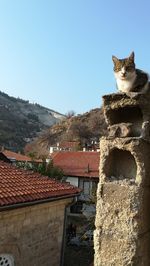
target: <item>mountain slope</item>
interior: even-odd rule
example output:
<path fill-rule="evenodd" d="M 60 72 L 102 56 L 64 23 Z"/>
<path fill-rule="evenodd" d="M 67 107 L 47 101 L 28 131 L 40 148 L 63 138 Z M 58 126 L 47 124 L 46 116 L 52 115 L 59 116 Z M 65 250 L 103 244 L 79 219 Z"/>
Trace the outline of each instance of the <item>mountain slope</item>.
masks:
<path fill-rule="evenodd" d="M 65 118 L 65 116 L 59 113 L 52 110 L 39 105 L 40 104 L 32 104 L 27 101 L 18 98 L 12 97 L 0 91 L 0 146 L 4 146 L 5 148 L 10 149 L 15 151 L 19 151 L 23 150 L 25 145 L 29 142 L 33 140 L 43 130 Z"/>
<path fill-rule="evenodd" d="M 57 124 L 52 126 L 48 129 L 46 130 L 40 135 L 31 143 L 30 143 L 25 147 L 25 151 L 27 154 L 32 152 L 33 153 L 37 155 L 37 157 L 45 156 L 48 154 L 49 148 L 49 147 L 54 145 L 55 146 L 58 142 L 65 141 L 77 141 L 80 143 L 80 147 L 81 149 L 86 146 L 88 147 L 89 146 L 93 143 L 99 143 L 99 139 L 102 135 L 106 135 L 107 133 L 107 129 L 104 117 L 102 108 L 97 108 L 92 110 L 81 115 L 70 117 L 72 118 L 67 118 Z"/>

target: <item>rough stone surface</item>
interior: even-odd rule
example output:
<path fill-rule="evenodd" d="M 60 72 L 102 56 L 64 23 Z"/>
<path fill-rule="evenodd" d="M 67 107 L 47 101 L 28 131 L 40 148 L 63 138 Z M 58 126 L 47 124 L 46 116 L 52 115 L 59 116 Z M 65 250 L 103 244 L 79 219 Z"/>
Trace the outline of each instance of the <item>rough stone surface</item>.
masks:
<path fill-rule="evenodd" d="M 98 192 L 99 196 L 98 197 L 97 211 L 100 214 L 96 216 L 96 228 L 94 242 L 95 240 L 95 265 L 99 266 L 102 265 L 145 265 L 150 265 L 149 255 L 150 249 L 150 218 L 146 206 L 148 207 L 149 203 L 145 202 L 150 198 L 150 192 L 148 188 L 145 196 L 143 189 L 136 185 L 132 184 L 126 180 L 122 185 L 122 181 L 118 182 L 118 183 L 114 181 L 110 183 L 100 184 Z"/>
<path fill-rule="evenodd" d="M 104 113 L 106 122 L 109 126 L 125 122 L 126 123 L 132 123 L 132 135 L 130 131 L 130 136 L 141 136 L 141 130 L 143 134 L 143 127 L 144 129 L 143 123 L 150 121 L 150 89 L 149 92 L 144 94 L 135 94 L 134 98 L 133 96 L 132 98 L 132 92 L 131 95 L 123 94 L 117 93 L 119 94 L 112 94 L 103 96 Z M 146 134 L 147 138 L 147 140 L 150 140 L 150 128 L 148 124 L 148 126 L 149 134 Z"/>
<path fill-rule="evenodd" d="M 137 184 L 141 184 L 142 183 L 146 185 L 150 185 L 149 171 L 150 165 L 149 161 L 150 155 L 150 144 L 141 138 L 120 138 L 110 139 L 103 137 L 100 142 L 100 149 L 101 153 L 100 160 L 100 179 L 101 183 L 106 181 L 110 181 L 115 178 L 117 180 L 121 178 L 122 179 L 126 178 L 131 179 Z M 118 152 L 118 157 L 115 153 L 114 159 L 112 155 L 116 151 Z M 127 151 L 130 155 L 129 159 L 126 155 Z M 117 176 L 113 176 L 116 169 L 115 173 Z M 120 171 L 120 176 L 117 175 Z"/>
<path fill-rule="evenodd" d="M 56 266 L 60 265 L 60 261 L 63 235 L 64 219 L 65 207 L 70 201 L 70 199 L 66 200 L 62 200 L 43 204 L 38 204 L 34 206 L 27 207 L 6 211 L 0 212 L 0 254 L 10 254 L 14 257 L 15 266 Z"/>
<path fill-rule="evenodd" d="M 94 235 L 94 247 L 95 251 L 94 266 L 125 266 L 129 265 L 140 266 L 150 266 L 150 212 L 148 211 L 150 207 L 150 156 L 149 127 L 150 107 L 149 103 L 150 99 L 149 95 L 134 95 L 134 98 L 124 94 L 111 94 L 103 97 L 104 101 L 104 107 L 105 117 L 112 133 L 105 137 L 101 138 L 100 143 L 100 149 L 101 153 L 100 160 L 100 178 L 98 186 L 97 195 L 96 218 L 95 223 L 96 229 Z M 117 133 L 118 127 L 121 133 Z"/>
<path fill-rule="evenodd" d="M 132 127 L 132 123 L 121 123 L 119 124 L 113 125 L 108 127 L 108 135 L 110 138 L 121 137 L 131 137 L 132 135 L 133 130 Z"/>

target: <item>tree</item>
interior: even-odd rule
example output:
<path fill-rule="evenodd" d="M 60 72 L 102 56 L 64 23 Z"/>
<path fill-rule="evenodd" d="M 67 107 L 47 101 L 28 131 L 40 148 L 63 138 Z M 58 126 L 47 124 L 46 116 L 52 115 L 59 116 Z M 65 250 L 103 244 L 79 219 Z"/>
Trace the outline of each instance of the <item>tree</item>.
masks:
<path fill-rule="evenodd" d="M 74 121 L 71 126 L 71 129 L 73 136 L 80 138 L 78 139 L 82 139 L 86 140 L 90 138 L 91 137 L 91 133 L 87 124 L 86 123 L 82 123 L 82 121 Z"/>
<path fill-rule="evenodd" d="M 67 112 L 66 115 L 67 118 L 71 118 L 71 117 L 75 116 L 75 111 L 71 110 Z"/>
<path fill-rule="evenodd" d="M 53 165 L 53 160 L 49 160 L 51 161 L 48 163 L 46 161 L 42 161 L 44 162 L 38 166 L 37 171 L 41 174 L 45 176 L 47 176 L 51 178 L 56 178 L 54 179 L 62 180 L 64 175 L 63 172 L 63 170 L 59 167 Z"/>

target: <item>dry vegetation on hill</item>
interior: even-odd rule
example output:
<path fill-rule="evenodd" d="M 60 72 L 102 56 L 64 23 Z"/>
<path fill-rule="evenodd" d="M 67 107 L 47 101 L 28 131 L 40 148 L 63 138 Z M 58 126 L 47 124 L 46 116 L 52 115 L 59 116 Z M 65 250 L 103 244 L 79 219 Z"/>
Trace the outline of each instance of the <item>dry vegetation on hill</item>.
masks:
<path fill-rule="evenodd" d="M 106 126 L 104 120 L 102 108 L 97 108 L 83 114 L 75 116 L 73 111 L 68 112 L 67 117 L 52 110 L 39 105 L 40 104 L 32 104 L 27 101 L 18 98 L 12 97 L 0 91 L 0 147 L 4 147 L 7 149 L 15 151 L 23 151 L 27 154 L 31 154 L 39 157 L 47 155 L 50 145 L 56 145 L 56 143 L 63 141 L 78 141 L 80 144 L 80 148 L 84 147 L 85 145 L 89 145 L 93 142 L 97 141 L 98 143 L 100 137 L 105 134 L 106 130 Z"/>
<path fill-rule="evenodd" d="M 31 143 L 27 145 L 26 144 L 25 151 L 26 153 L 30 153 L 30 152 L 34 153 L 39 157 L 47 154 L 49 149 L 49 146 L 54 145 L 59 142 L 66 140 L 67 141 L 79 141 L 80 143 L 81 148 L 85 146 L 85 145 L 89 145 L 93 142 L 99 142 L 99 139 L 101 136 L 106 134 L 106 126 L 103 114 L 102 108 L 98 108 L 85 113 L 86 114 L 71 117 L 65 119 L 59 123 L 52 126 L 48 129 L 43 132 L 38 138 Z"/>

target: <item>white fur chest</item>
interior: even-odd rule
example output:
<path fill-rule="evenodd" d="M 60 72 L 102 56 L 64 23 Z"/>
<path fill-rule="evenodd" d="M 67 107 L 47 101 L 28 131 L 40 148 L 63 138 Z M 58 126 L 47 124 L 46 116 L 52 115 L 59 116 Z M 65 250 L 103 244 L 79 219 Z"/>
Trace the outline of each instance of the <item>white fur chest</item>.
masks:
<path fill-rule="evenodd" d="M 130 92 L 130 91 L 132 88 L 134 81 L 132 80 L 122 80 L 118 79 L 116 80 L 118 89 L 119 90 L 126 93 L 126 92 Z"/>
<path fill-rule="evenodd" d="M 135 83 L 136 75 L 133 75 L 127 78 L 123 79 L 120 78 L 120 76 L 117 76 L 119 75 L 115 73 L 115 76 L 117 84 L 118 90 L 123 91 L 121 92 L 127 93 L 131 91 L 133 87 L 134 81 Z"/>

